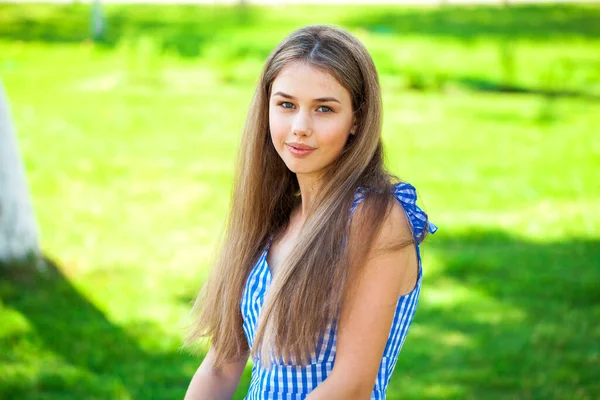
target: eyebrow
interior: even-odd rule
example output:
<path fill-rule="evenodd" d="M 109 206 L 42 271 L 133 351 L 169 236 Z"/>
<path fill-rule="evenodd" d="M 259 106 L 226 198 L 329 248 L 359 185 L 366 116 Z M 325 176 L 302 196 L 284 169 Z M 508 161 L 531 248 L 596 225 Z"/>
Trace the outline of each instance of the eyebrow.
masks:
<path fill-rule="evenodd" d="M 314 99 L 314 102 L 336 102 L 342 104 L 339 100 L 334 97 L 321 97 L 323 98 L 318 98 Z M 295 97 L 280 91 L 277 92 L 272 95 L 274 96 L 278 95 L 280 96 L 289 99 L 295 99 Z"/>

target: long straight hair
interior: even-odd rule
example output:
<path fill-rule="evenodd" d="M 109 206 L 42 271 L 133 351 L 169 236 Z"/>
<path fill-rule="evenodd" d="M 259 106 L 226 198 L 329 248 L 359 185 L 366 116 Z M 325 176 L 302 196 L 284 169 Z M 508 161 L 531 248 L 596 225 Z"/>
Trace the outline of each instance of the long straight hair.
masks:
<path fill-rule="evenodd" d="M 248 350 L 265 364 L 277 359 L 304 365 L 315 351 L 317 342 L 331 321 L 339 316 L 342 302 L 352 276 L 359 272 L 393 200 L 390 188 L 393 178 L 385 169 L 381 136 L 382 107 L 379 82 L 375 66 L 366 49 L 354 36 L 339 28 L 316 25 L 295 30 L 277 46 L 267 59 L 249 110 L 239 151 L 231 204 L 224 240 L 211 275 L 197 297 L 192 311 L 196 315 L 185 343 L 190 343 L 203 338 L 210 338 L 216 355 L 216 367 L 248 355 Z M 269 239 L 283 232 L 287 226 L 292 209 L 299 204 L 297 179 L 280 158 L 270 139 L 269 120 L 269 100 L 273 81 L 284 67 L 299 61 L 330 74 L 350 93 L 357 126 L 355 134 L 350 136 L 341 154 L 327 169 L 320 192 L 312 205 L 293 250 L 277 269 L 261 311 L 253 347 L 249 350 L 242 326 L 243 322 L 240 306 L 243 289 L 249 273 L 263 251 Z M 360 238 L 350 235 L 350 212 L 355 193 L 360 186 L 368 189 L 361 208 Z"/>

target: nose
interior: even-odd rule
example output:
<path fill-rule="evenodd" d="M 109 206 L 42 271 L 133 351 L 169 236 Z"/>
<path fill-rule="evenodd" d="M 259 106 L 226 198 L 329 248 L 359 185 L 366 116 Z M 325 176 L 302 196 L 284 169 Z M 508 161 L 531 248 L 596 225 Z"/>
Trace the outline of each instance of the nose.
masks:
<path fill-rule="evenodd" d="M 310 115 L 306 112 L 298 112 L 295 117 L 292 124 L 292 133 L 297 136 L 308 136 L 312 134 L 312 123 Z"/>

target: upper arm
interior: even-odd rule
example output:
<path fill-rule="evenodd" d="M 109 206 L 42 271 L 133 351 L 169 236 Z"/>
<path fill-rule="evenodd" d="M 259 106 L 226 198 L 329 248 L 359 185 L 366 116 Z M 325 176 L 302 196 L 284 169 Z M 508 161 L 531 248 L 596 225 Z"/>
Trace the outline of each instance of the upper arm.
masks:
<path fill-rule="evenodd" d="M 411 228 L 404 210 L 398 202 L 394 201 L 367 257 L 366 263 L 351 281 L 343 302 L 339 321 L 336 352 L 336 361 L 332 373 L 356 382 L 363 393 L 371 395 L 378 370 L 392 324 L 399 296 L 409 292 L 413 289 L 418 277 L 418 262 L 415 245 L 407 245 L 413 243 Z"/>
<path fill-rule="evenodd" d="M 199 369 L 204 374 L 210 374 L 224 379 L 233 380 L 239 380 L 247 363 L 248 357 L 241 358 L 236 360 L 225 363 L 219 370 L 214 369 L 215 351 L 211 346 Z"/>
<path fill-rule="evenodd" d="M 223 399 L 230 399 L 233 395 L 239 383 L 242 374 L 246 366 L 248 357 L 241 358 L 224 364 L 220 369 L 215 369 L 215 350 L 211 347 L 192 379 L 185 397 L 186 400 Z"/>

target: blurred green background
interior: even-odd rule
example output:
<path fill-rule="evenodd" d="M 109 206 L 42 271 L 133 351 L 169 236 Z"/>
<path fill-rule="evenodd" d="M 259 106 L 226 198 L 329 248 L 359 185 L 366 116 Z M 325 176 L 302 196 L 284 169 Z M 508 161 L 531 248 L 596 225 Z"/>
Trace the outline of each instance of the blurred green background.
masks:
<path fill-rule="evenodd" d="M 0 5 L 0 74 L 7 90 L 46 256 L 54 262 L 50 272 L 40 276 L 23 268 L 3 269 L 0 285 L 0 399 L 181 399 L 200 360 L 181 350 L 182 327 L 195 292 L 205 278 L 226 216 L 237 144 L 260 69 L 270 50 L 293 29 L 311 22 L 342 25 L 360 38 L 371 52 L 380 73 L 384 102 L 384 136 L 390 169 L 417 187 L 421 204 L 441 230 L 423 245 L 425 277 L 420 306 L 389 386 L 388 399 L 600 399 L 600 5 L 431 6 L 246 6 L 104 5 L 105 31 L 93 38 L 89 5 Z M 235 399 L 242 399 L 250 381 L 247 367 Z"/>

